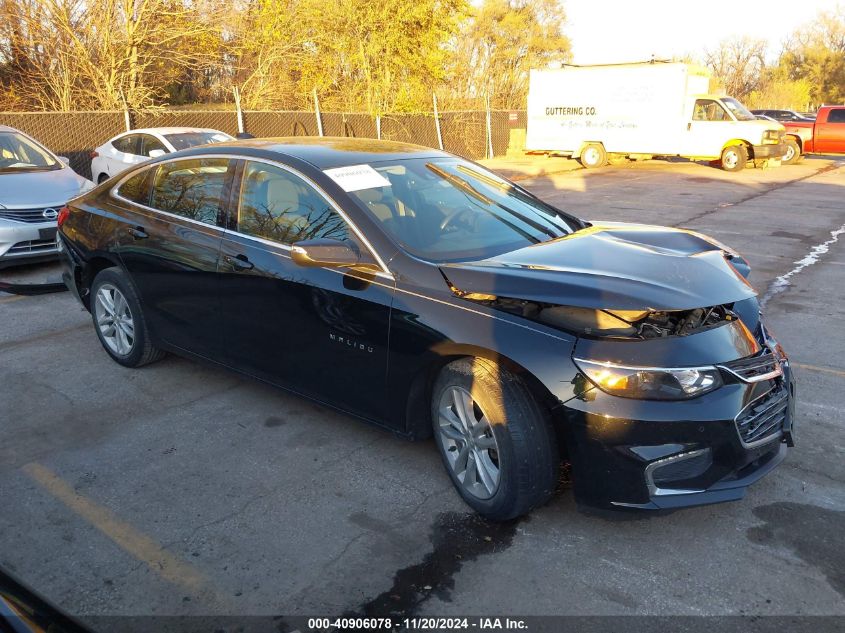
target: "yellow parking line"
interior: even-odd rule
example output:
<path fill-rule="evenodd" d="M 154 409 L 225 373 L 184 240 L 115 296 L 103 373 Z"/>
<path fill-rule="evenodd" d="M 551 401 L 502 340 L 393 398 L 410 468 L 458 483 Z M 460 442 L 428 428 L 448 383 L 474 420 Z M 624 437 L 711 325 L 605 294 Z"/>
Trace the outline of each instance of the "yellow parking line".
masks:
<path fill-rule="evenodd" d="M 1 297 L 0 300 L 0 304 L 10 303 L 16 301 L 26 298 L 25 297 L 24 295 L 11 295 L 13 296 L 5 297 Z"/>
<path fill-rule="evenodd" d="M 38 463 L 29 463 L 21 469 L 53 496 L 74 512 L 86 520 L 125 551 L 143 563 L 162 578 L 197 593 L 209 589 L 207 579 L 197 570 L 166 551 L 159 544 L 130 525 L 114 516 L 109 510 L 80 495 L 69 485 L 49 469 Z"/>
<path fill-rule="evenodd" d="M 845 370 L 841 370 L 832 368 L 793 362 L 793 365 L 803 369 L 825 373 L 829 373 L 834 375 L 841 376 L 845 377 Z"/>

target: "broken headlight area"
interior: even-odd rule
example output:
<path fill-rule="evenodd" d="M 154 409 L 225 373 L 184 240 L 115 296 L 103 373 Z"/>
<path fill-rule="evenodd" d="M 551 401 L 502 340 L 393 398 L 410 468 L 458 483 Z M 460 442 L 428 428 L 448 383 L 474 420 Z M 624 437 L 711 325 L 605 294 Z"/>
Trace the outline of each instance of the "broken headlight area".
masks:
<path fill-rule="evenodd" d="M 625 366 L 574 358 L 576 365 L 591 382 L 603 391 L 609 394 L 629 398 L 655 400 L 678 400 L 694 398 L 716 389 L 723 384 L 720 372 L 715 366 L 687 368 L 657 368 Z"/>
<path fill-rule="evenodd" d="M 597 309 L 547 304 L 480 293 L 463 293 L 452 286 L 453 293 L 463 298 L 580 336 L 634 339 L 648 339 L 686 335 L 739 319 L 738 315 L 727 305 L 676 311 L 624 310 Z"/>

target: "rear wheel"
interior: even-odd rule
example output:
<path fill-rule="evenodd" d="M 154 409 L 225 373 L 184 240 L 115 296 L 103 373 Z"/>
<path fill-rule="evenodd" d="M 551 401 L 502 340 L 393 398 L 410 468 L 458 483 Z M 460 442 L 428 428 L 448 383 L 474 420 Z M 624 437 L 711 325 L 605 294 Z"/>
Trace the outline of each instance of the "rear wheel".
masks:
<path fill-rule="evenodd" d="M 492 520 L 508 520 L 526 513 L 549 499 L 555 488 L 559 463 L 556 441 L 548 417 L 520 378 L 491 361 L 478 358 L 467 358 L 452 362 L 442 370 L 434 386 L 432 397 L 432 414 L 435 438 L 444 464 L 455 487 L 466 503 L 482 516 Z"/>
<path fill-rule="evenodd" d="M 116 266 L 101 271 L 95 278 L 91 288 L 91 312 L 98 338 L 106 351 L 117 363 L 129 367 L 139 367 L 158 360 L 164 356 L 164 352 L 153 346 L 150 337 L 137 295 L 126 274 Z"/>
<path fill-rule="evenodd" d="M 801 151 L 798 142 L 793 138 L 788 138 L 783 141 L 786 148 L 785 152 L 781 160 L 782 164 L 788 165 L 797 163 L 801 158 Z"/>
<path fill-rule="evenodd" d="M 590 143 L 585 146 L 581 152 L 580 161 L 585 168 L 596 168 L 604 166 L 607 162 L 607 154 L 605 149 L 601 143 Z"/>
<path fill-rule="evenodd" d="M 723 151 L 720 161 L 721 168 L 726 171 L 740 171 L 745 168 L 748 158 L 747 149 L 742 145 L 727 146 Z"/>

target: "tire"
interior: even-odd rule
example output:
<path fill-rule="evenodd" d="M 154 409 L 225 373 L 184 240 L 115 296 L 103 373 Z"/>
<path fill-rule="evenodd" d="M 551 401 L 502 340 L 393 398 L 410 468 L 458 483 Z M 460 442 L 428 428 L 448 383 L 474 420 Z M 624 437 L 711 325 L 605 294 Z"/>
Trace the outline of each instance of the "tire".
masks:
<path fill-rule="evenodd" d="M 137 294 L 126 273 L 115 266 L 98 272 L 91 287 L 91 313 L 97 335 L 105 350 L 115 362 L 127 367 L 139 367 L 156 361 L 165 356 L 164 352 L 153 346 Z"/>
<path fill-rule="evenodd" d="M 580 162 L 585 168 L 589 169 L 601 167 L 607 164 L 607 154 L 602 144 L 598 143 L 588 143 L 582 150 L 580 157 Z"/>
<path fill-rule="evenodd" d="M 797 141 L 793 138 L 788 138 L 783 142 L 786 146 L 786 151 L 781 160 L 782 164 L 787 165 L 795 164 L 801 160 L 801 150 Z"/>
<path fill-rule="evenodd" d="M 101 173 L 98 177 L 97 182 L 97 184 L 101 184 L 106 181 L 109 177 L 109 175 L 105 173 Z"/>
<path fill-rule="evenodd" d="M 513 519 L 548 501 L 556 487 L 560 463 L 556 439 L 548 416 L 521 379 L 492 361 L 480 358 L 464 358 L 451 363 L 442 369 L 433 387 L 431 410 L 435 440 L 445 467 L 455 488 L 467 504 L 485 518 L 496 521 Z M 463 418 L 469 419 L 473 432 L 467 432 Z"/>
<path fill-rule="evenodd" d="M 742 145 L 733 145 L 725 148 L 722 153 L 720 161 L 720 167 L 726 171 L 735 172 L 743 170 L 747 164 L 748 158 L 747 149 Z"/>

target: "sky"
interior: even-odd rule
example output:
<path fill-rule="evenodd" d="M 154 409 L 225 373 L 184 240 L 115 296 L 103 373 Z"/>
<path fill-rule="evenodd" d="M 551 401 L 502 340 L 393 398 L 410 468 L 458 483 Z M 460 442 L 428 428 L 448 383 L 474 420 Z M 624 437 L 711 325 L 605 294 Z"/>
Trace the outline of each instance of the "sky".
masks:
<path fill-rule="evenodd" d="M 782 42 L 799 26 L 814 19 L 820 10 L 834 10 L 838 0 L 569 0 L 563 0 L 567 16 L 566 33 L 572 42 L 574 64 L 591 64 L 649 60 L 652 55 L 660 59 L 689 54 L 700 59 L 703 49 L 714 48 L 722 39 L 743 35 L 770 40 L 769 56 L 774 60 L 780 51 Z"/>

